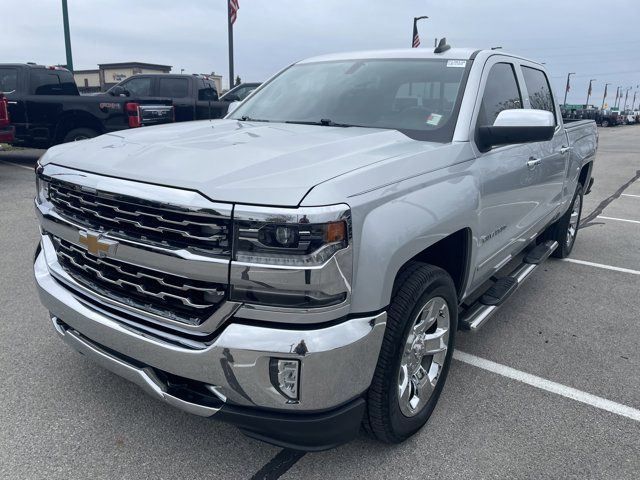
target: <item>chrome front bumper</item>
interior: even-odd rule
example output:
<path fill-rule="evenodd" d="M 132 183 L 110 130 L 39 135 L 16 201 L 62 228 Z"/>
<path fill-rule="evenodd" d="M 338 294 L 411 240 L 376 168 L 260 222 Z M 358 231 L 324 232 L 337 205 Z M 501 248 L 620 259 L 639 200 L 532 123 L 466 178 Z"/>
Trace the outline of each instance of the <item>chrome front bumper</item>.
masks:
<path fill-rule="evenodd" d="M 156 374 L 156 370 L 202 383 L 223 402 L 238 406 L 274 409 L 290 412 L 309 412 L 327 410 L 346 403 L 360 395 L 369 387 L 377 361 L 386 323 L 386 313 L 351 319 L 323 328 L 309 329 L 252 325 L 230 322 L 209 346 L 203 349 L 184 348 L 147 335 L 128 326 L 116 316 L 98 310 L 68 289 L 50 274 L 44 252 L 40 252 L 35 261 L 34 272 L 41 300 L 52 316 L 57 332 L 74 348 L 107 368 L 136 383 L 153 396 L 188 412 L 209 416 L 216 413 L 218 407 L 190 402 L 171 395 Z M 298 402 L 287 401 L 271 383 L 269 369 L 270 358 L 295 359 L 301 362 L 300 385 L 300 398 Z"/>

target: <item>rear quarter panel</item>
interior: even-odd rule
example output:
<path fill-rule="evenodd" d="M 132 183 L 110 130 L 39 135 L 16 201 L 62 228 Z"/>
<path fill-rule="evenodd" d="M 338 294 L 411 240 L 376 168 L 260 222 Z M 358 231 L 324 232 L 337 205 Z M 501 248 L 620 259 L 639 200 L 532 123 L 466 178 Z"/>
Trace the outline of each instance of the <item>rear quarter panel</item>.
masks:
<path fill-rule="evenodd" d="M 567 174 L 564 186 L 564 207 L 567 208 L 573 197 L 579 179 L 580 173 L 584 165 L 594 162 L 598 143 L 598 134 L 596 122 L 592 120 L 585 120 L 577 122 L 573 122 L 564 125 L 567 133 L 569 145 L 573 147 L 570 153 L 570 157 Z M 588 183 L 592 169 L 591 165 L 587 181 Z"/>

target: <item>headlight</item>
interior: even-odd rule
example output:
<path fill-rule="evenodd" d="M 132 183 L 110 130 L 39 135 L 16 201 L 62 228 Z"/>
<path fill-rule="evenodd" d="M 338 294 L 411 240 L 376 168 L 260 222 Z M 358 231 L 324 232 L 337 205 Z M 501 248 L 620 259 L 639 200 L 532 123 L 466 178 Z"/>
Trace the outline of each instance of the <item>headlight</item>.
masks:
<path fill-rule="evenodd" d="M 350 243 L 351 220 L 349 207 L 344 205 L 321 207 L 306 207 L 294 209 L 236 206 L 233 213 L 234 225 L 233 259 L 230 269 L 231 299 L 255 305 L 309 309 L 342 305 L 349 300 L 353 264 Z"/>
<path fill-rule="evenodd" d="M 40 175 L 36 175 L 36 198 L 38 203 L 43 203 L 49 199 L 49 181 L 43 179 Z"/>
<path fill-rule="evenodd" d="M 234 214 L 236 239 L 234 243 L 235 259 L 240 262 L 288 266 L 310 266 L 323 264 L 338 251 L 349 246 L 349 225 L 350 221 L 349 208 L 345 205 L 326 207 L 318 207 L 303 209 L 272 209 L 261 207 L 249 210 L 237 206 Z"/>

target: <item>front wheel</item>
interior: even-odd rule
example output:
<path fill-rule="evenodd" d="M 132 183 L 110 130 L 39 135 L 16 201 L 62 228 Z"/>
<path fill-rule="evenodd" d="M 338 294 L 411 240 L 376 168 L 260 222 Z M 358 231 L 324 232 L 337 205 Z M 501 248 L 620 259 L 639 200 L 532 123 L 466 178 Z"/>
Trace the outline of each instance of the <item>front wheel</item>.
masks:
<path fill-rule="evenodd" d="M 433 412 L 445 382 L 451 361 L 457 324 L 457 295 L 452 279 L 445 271 L 435 266 L 413 262 L 399 276 L 388 312 L 387 325 L 379 358 L 372 383 L 367 395 L 367 409 L 364 420 L 365 430 L 378 440 L 389 443 L 399 443 L 418 431 L 427 421 Z"/>

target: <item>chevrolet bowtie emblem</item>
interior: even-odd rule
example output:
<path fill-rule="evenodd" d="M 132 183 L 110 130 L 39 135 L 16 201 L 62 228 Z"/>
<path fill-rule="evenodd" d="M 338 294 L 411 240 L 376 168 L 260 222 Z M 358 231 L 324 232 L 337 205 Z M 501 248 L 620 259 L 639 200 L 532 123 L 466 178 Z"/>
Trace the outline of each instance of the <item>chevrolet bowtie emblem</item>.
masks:
<path fill-rule="evenodd" d="M 100 233 L 88 231 L 79 231 L 79 242 L 86 247 L 87 251 L 94 256 L 105 257 L 108 255 L 114 255 L 119 242 L 103 238 Z"/>

